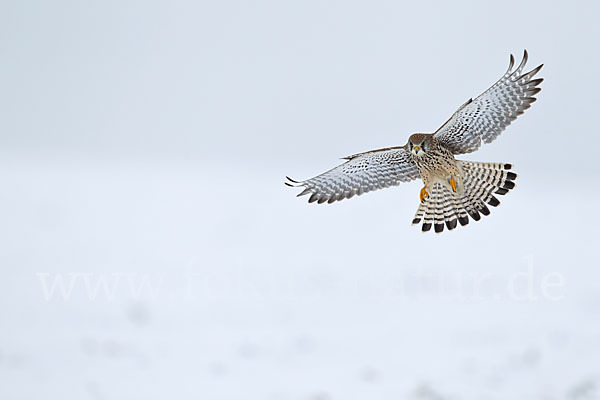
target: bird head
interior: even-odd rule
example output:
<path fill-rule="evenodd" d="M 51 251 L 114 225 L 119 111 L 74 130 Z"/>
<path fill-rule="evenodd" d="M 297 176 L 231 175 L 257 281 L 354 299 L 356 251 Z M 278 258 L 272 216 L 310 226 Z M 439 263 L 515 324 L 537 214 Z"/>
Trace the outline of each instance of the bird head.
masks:
<path fill-rule="evenodd" d="M 418 133 L 410 136 L 408 142 L 408 148 L 411 153 L 416 156 L 421 156 L 427 153 L 430 147 L 429 136 L 424 134 Z"/>

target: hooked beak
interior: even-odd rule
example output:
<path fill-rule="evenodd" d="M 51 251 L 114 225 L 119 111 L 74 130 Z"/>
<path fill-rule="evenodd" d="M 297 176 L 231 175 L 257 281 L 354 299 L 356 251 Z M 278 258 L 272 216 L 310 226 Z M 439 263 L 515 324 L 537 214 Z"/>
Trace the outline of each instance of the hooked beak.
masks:
<path fill-rule="evenodd" d="M 421 147 L 417 145 L 413 146 L 413 154 L 417 155 L 420 150 L 421 152 Z"/>

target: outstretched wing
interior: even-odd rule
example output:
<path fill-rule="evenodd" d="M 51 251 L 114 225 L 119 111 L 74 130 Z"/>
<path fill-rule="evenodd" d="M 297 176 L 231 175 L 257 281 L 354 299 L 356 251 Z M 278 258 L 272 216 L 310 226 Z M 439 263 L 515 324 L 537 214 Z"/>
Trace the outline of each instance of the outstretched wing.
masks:
<path fill-rule="evenodd" d="M 527 109 L 536 100 L 535 95 L 542 89 L 537 87 L 544 79 L 531 79 L 541 70 L 543 64 L 526 73 L 522 73 L 528 58 L 526 49 L 523 58 L 519 66 L 513 72 L 514 58 L 511 53 L 509 67 L 506 73 L 492 86 L 482 94 L 473 100 L 471 99 L 458 109 L 448 121 L 434 133 L 434 137 L 446 146 L 455 154 L 469 153 L 475 151 L 481 144 L 482 139 L 486 143 L 490 143 L 513 121 Z"/>
<path fill-rule="evenodd" d="M 289 186 L 306 188 L 298 196 L 310 194 L 309 202 L 330 203 L 386 187 L 398 185 L 402 182 L 410 181 L 420 177 L 419 171 L 405 146 L 377 150 L 346 157 L 348 161 L 324 173 L 306 181 L 298 182 L 288 177 L 289 182 L 284 182 Z"/>

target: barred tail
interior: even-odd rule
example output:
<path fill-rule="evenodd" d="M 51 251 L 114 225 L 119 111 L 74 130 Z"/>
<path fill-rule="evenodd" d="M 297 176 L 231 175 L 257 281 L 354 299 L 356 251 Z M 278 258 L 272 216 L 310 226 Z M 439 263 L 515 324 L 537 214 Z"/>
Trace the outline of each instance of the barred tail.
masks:
<path fill-rule="evenodd" d="M 489 215 L 490 211 L 487 205 L 496 207 L 501 203 L 493 194 L 504 195 L 514 188 L 517 174 L 511 171 L 512 164 L 456 161 L 464 172 L 463 179 L 465 191 L 460 197 L 448 187 L 439 182 L 434 183 L 429 197 L 420 203 L 412 223 L 419 224 L 422 220 L 422 231 L 429 231 L 433 225 L 436 234 L 442 232 L 445 225 L 448 230 L 453 230 L 459 224 L 463 226 L 468 224 L 470 216 L 475 221 L 481 220 L 481 214 Z"/>

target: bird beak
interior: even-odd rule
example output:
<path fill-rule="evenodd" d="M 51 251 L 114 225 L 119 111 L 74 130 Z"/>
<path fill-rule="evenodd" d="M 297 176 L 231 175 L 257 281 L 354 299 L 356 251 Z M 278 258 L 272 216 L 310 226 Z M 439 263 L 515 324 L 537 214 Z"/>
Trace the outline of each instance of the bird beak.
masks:
<path fill-rule="evenodd" d="M 413 149 L 415 152 L 415 153 L 421 150 L 421 147 L 419 146 L 414 146 Z"/>

